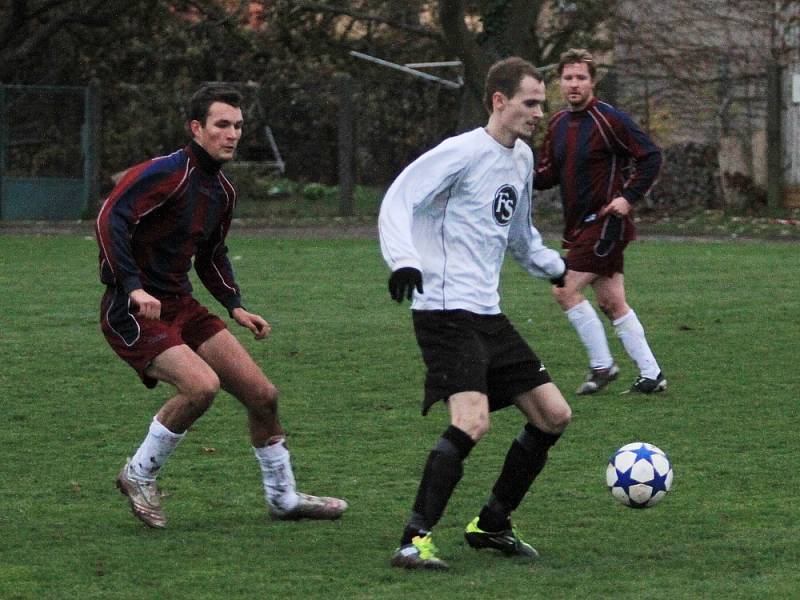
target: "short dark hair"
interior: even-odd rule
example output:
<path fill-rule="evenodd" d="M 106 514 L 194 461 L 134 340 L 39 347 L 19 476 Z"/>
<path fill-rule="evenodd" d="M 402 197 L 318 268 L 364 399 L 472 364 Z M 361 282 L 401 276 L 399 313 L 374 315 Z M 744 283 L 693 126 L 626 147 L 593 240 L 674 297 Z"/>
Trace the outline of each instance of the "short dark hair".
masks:
<path fill-rule="evenodd" d="M 202 86 L 191 97 L 188 108 L 188 122 L 196 120 L 204 124 L 208 115 L 209 107 L 215 102 L 221 102 L 232 106 L 236 108 L 240 108 L 243 101 L 243 96 L 238 90 L 229 84 L 221 83 L 210 83 Z"/>
<path fill-rule="evenodd" d="M 557 71 L 559 76 L 561 76 L 564 68 L 567 64 L 575 64 L 584 63 L 586 64 L 591 78 L 594 79 L 596 74 L 596 69 L 593 58 L 591 53 L 584 49 L 580 48 L 571 48 L 560 55 Z"/>
<path fill-rule="evenodd" d="M 544 80 L 541 74 L 533 64 L 519 57 L 510 57 L 497 62 L 490 67 L 485 80 L 483 103 L 490 115 L 493 109 L 492 98 L 494 93 L 499 91 L 510 98 L 518 91 L 522 79 L 526 76 L 530 76 L 540 82 Z"/>

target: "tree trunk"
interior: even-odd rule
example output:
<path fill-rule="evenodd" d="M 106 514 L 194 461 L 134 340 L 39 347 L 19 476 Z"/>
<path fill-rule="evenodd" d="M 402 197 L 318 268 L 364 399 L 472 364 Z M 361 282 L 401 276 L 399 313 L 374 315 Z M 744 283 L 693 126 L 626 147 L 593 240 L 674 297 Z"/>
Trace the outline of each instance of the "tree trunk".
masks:
<path fill-rule="evenodd" d="M 464 66 L 464 82 L 459 113 L 458 131 L 465 131 L 484 124 L 487 118 L 487 111 L 483 104 L 483 90 L 485 77 L 492 64 L 498 60 L 512 56 L 519 56 L 536 64 L 542 58 L 541 43 L 536 27 L 541 12 L 545 4 L 544 0 L 515 0 L 495 1 L 481 16 L 483 31 L 478 35 L 466 26 L 464 0 L 439 0 L 439 20 L 448 50 L 451 54 L 460 58 Z M 559 46 L 548 43 L 548 47 L 556 48 Z"/>
<path fill-rule="evenodd" d="M 439 0 L 439 16 L 448 49 L 455 56 L 459 56 L 463 63 L 464 79 L 457 131 L 462 132 L 484 124 L 487 118 L 486 110 L 482 106 L 483 85 L 486 73 L 494 60 L 478 44 L 473 33 L 466 28 L 465 19 L 464 4 L 462 0 Z"/>

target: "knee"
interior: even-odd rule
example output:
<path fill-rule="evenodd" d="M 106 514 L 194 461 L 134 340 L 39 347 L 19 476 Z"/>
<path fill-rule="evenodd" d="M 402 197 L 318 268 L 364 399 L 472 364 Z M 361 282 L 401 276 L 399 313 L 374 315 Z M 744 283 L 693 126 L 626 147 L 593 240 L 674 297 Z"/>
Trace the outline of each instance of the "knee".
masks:
<path fill-rule="evenodd" d="M 211 405 L 220 388 L 220 381 L 216 374 L 212 371 L 207 373 L 193 377 L 191 383 L 183 392 L 193 409 L 193 412 L 202 413 L 206 411 Z"/>
<path fill-rule="evenodd" d="M 625 299 L 611 298 L 598 298 L 598 305 L 609 320 L 613 321 L 627 314 L 631 310 Z"/>
<path fill-rule="evenodd" d="M 482 438 L 488 431 L 490 427 L 490 423 L 488 415 L 484 414 L 474 415 L 458 423 L 454 423 L 454 425 L 466 433 L 472 440 L 476 442 Z"/>
<path fill-rule="evenodd" d="M 574 289 L 568 287 L 560 288 L 554 286 L 550 289 L 554 299 L 564 312 L 573 308 L 582 302 L 585 298 L 582 293 Z"/>
<path fill-rule="evenodd" d="M 261 415 L 268 415 L 273 416 L 277 414 L 279 391 L 275 385 L 268 381 L 263 381 L 253 387 L 249 400 L 247 403 L 251 410 L 255 411 Z"/>
<path fill-rule="evenodd" d="M 568 404 L 564 403 L 564 405 L 559 407 L 551 412 L 548 416 L 549 425 L 554 433 L 562 433 L 570 423 L 572 419 L 572 410 Z"/>
<path fill-rule="evenodd" d="M 566 289 L 552 286 L 551 291 L 553 297 L 559 306 L 564 310 L 568 310 L 568 293 Z"/>
<path fill-rule="evenodd" d="M 610 319 L 614 319 L 616 308 L 616 304 L 608 299 L 602 299 L 598 298 L 598 306 L 603 313 Z"/>

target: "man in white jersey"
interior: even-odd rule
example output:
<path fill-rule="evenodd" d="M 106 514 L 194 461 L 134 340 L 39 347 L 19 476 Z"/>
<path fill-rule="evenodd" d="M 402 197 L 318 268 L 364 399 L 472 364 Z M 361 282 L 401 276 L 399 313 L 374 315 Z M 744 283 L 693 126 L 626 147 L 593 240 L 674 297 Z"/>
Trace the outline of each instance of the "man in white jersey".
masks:
<path fill-rule="evenodd" d="M 500 474 L 482 510 L 467 526 L 464 535 L 471 548 L 493 548 L 507 555 L 533 559 L 539 554 L 513 530 L 510 517 L 547 461 L 548 449 L 557 441 L 571 419 L 571 409 L 538 358 L 500 310 L 498 289 L 500 269 L 507 249 L 529 273 L 562 286 L 566 265 L 557 252 L 544 246 L 537 230 L 531 224 L 533 153 L 520 138 L 531 136 L 542 115 L 545 87 L 534 65 L 514 56 L 494 64 L 486 77 L 484 103 L 490 114 L 487 126 L 450 138 L 412 162 L 393 183 L 382 202 L 379 220 L 381 251 L 392 272 L 388 287 L 393 300 L 413 299 L 411 307 L 415 332 L 427 369 L 422 415 L 439 399 L 447 403 L 451 422 L 429 453 L 412 511 L 390 564 L 405 568 L 448 569 L 447 564 L 437 557 L 431 534 L 463 472 L 464 460 L 489 427 L 489 412 L 515 404 L 528 421 L 510 447 Z"/>

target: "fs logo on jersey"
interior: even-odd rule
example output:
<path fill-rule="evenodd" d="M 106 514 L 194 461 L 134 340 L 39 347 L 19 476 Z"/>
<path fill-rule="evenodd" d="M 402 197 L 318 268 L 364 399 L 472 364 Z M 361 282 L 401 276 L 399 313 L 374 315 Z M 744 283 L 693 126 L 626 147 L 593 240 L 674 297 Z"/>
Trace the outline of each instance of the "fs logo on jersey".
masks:
<path fill-rule="evenodd" d="M 503 185 L 495 193 L 493 204 L 493 215 L 495 220 L 498 225 L 505 226 L 509 224 L 514 213 L 518 202 L 517 192 L 512 185 Z"/>

